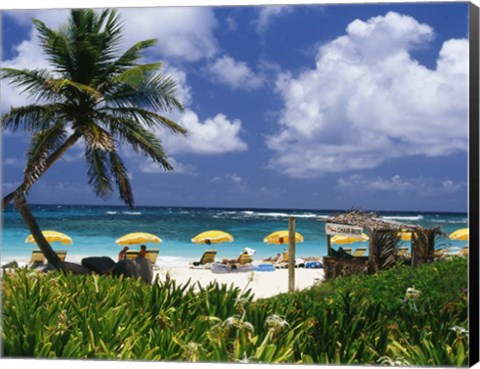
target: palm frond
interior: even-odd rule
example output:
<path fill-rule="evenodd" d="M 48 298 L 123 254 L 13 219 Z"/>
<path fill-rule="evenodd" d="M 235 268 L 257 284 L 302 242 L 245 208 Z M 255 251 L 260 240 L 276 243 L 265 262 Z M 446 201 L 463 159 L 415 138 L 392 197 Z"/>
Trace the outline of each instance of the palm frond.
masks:
<path fill-rule="evenodd" d="M 109 121 L 109 116 L 104 116 L 103 121 L 109 124 L 111 132 L 115 135 L 123 142 L 131 145 L 134 151 L 152 159 L 155 162 L 160 164 L 167 171 L 173 170 L 173 168 L 169 162 L 160 140 L 156 135 L 142 127 L 138 122 L 134 120 L 114 118 Z"/>
<path fill-rule="evenodd" d="M 75 68 L 75 62 L 73 56 L 73 47 L 72 43 L 61 30 L 57 32 L 47 27 L 43 22 L 38 19 L 33 19 L 32 21 L 38 33 L 41 46 L 48 60 L 54 68 L 54 71 L 73 78 L 72 72 Z"/>
<path fill-rule="evenodd" d="M 66 133 L 62 123 L 57 123 L 56 125 L 48 129 L 42 130 L 34 134 L 30 144 L 29 150 L 27 152 L 27 163 L 24 172 L 24 182 L 28 188 L 33 183 L 44 173 L 47 160 L 50 154 L 64 143 L 66 137 Z"/>
<path fill-rule="evenodd" d="M 155 45 L 156 41 L 155 39 L 151 39 L 138 42 L 131 47 L 106 68 L 105 74 L 101 76 L 101 80 L 110 80 L 112 75 L 114 77 L 135 65 L 135 63 L 143 57 L 141 51 L 154 45 Z"/>
<path fill-rule="evenodd" d="M 108 153 L 109 160 L 110 166 L 110 170 L 116 182 L 119 193 L 120 199 L 124 201 L 125 204 L 132 208 L 134 207 L 134 200 L 131 186 L 127 170 L 121 158 L 116 152 L 113 151 Z"/>
<path fill-rule="evenodd" d="M 148 127 L 153 128 L 160 127 L 162 126 L 170 130 L 171 132 L 186 135 L 187 131 L 186 129 L 175 122 L 157 113 L 147 110 L 135 107 L 124 107 L 114 108 L 107 107 L 99 109 L 99 112 L 110 114 L 106 120 L 111 123 L 116 118 L 130 120 L 135 120 Z M 99 119 L 105 118 L 108 116 L 103 114 L 98 114 Z"/>
<path fill-rule="evenodd" d="M 115 151 L 115 146 L 114 141 L 112 138 L 111 134 L 106 131 L 91 121 L 89 124 L 85 124 L 78 128 L 81 132 L 84 139 L 87 145 L 93 149 L 103 151 Z"/>
<path fill-rule="evenodd" d="M 115 88 L 104 95 L 103 100 L 107 106 L 123 107 L 136 106 L 155 111 L 171 111 L 175 109 L 183 112 L 183 107 L 176 97 L 176 83 L 171 77 L 159 74 L 154 75 L 149 75 L 145 76 L 144 81 L 136 88 L 126 84 L 120 84 Z"/>
<path fill-rule="evenodd" d="M 73 9 L 71 15 L 71 21 L 67 36 L 75 46 L 73 56 L 77 67 L 76 67 L 74 76 L 76 81 L 87 84 L 97 85 L 111 64 L 115 62 L 121 42 L 122 30 L 121 23 L 115 11 L 111 10 L 105 10 L 99 15 L 90 9 Z"/>
<path fill-rule="evenodd" d="M 113 189 L 110 177 L 108 160 L 107 156 L 107 152 L 93 148 L 86 144 L 85 157 L 88 170 L 87 172 L 89 185 L 94 189 L 96 195 L 100 197 L 105 198 L 112 193 Z"/>
<path fill-rule="evenodd" d="M 7 113 L 1 117 L 1 122 L 2 130 L 10 130 L 14 132 L 20 129 L 27 131 L 34 131 L 43 130 L 49 128 L 58 121 L 64 119 L 64 124 L 68 122 L 65 115 L 63 104 L 50 104 L 48 105 L 31 105 L 13 108 Z"/>
<path fill-rule="evenodd" d="M 62 97 L 60 96 L 49 86 L 48 81 L 54 78 L 49 71 L 44 69 L 26 70 L 21 70 L 13 68 L 0 68 L 2 78 L 8 79 L 10 85 L 20 88 L 20 93 L 37 100 L 43 99 L 46 100 L 61 101 Z"/>
<path fill-rule="evenodd" d="M 137 88 L 143 83 L 145 76 L 147 72 L 151 72 L 157 70 L 161 67 L 162 63 L 151 63 L 149 64 L 136 65 L 130 68 L 125 70 L 113 79 L 113 83 L 124 83 L 129 85 L 133 88 Z"/>
<path fill-rule="evenodd" d="M 71 87 L 75 89 L 79 92 L 89 95 L 97 100 L 101 97 L 101 93 L 93 87 L 77 82 L 67 79 L 52 79 L 45 82 L 45 84 L 56 92 L 59 93 L 66 88 Z"/>
<path fill-rule="evenodd" d="M 396 260 L 397 249 L 399 242 L 399 238 L 395 233 L 389 232 L 382 232 L 378 231 L 371 237 L 375 237 L 374 244 L 376 259 L 375 261 L 380 269 L 385 269 L 391 267 L 395 264 Z"/>

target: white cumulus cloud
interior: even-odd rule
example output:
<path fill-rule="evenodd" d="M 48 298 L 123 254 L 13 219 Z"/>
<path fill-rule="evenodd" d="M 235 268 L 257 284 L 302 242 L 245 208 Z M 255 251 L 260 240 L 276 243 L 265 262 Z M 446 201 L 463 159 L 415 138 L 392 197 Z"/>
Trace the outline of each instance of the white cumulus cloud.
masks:
<path fill-rule="evenodd" d="M 256 28 L 257 33 L 263 33 L 267 30 L 271 23 L 274 19 L 287 14 L 294 10 L 292 7 L 287 5 L 270 5 L 268 6 L 263 6 L 258 8 L 258 16 L 253 22 Z"/>
<path fill-rule="evenodd" d="M 414 18 L 391 12 L 383 16 L 377 16 L 366 21 L 356 20 L 349 24 L 344 35 L 319 47 L 316 59 L 316 66 L 295 76 L 288 72 L 279 74 L 276 85 L 284 105 L 278 121 L 278 130 L 267 138 L 267 146 L 275 153 L 268 166 L 292 177 L 314 177 L 326 172 L 339 172 L 372 168 L 394 158 L 413 155 L 436 156 L 448 155 L 454 152 L 467 150 L 468 118 L 468 39 L 452 39 L 444 42 L 438 56 L 435 70 L 425 67 L 412 57 L 411 51 L 423 46 L 435 36 L 431 26 L 417 22 Z"/>
<path fill-rule="evenodd" d="M 340 188 L 357 192 L 371 192 L 384 191 L 412 193 L 423 196 L 434 196 L 447 194 L 457 192 L 465 187 L 465 183 L 455 182 L 449 179 L 444 180 L 422 177 L 415 177 L 407 178 L 399 175 L 395 175 L 389 178 L 384 178 L 380 176 L 372 177 L 368 177 L 362 174 L 356 174 L 338 178 L 337 184 Z"/>
<path fill-rule="evenodd" d="M 227 55 L 225 55 L 220 58 L 216 59 L 208 68 L 209 71 L 217 81 L 225 84 L 235 89 L 253 89 L 262 86 L 263 82 L 263 78 L 259 75 L 253 72 L 245 62 L 238 61 Z"/>
<path fill-rule="evenodd" d="M 119 10 L 125 20 L 126 31 L 124 40 L 126 45 L 130 45 L 144 39 L 156 38 L 158 42 L 154 49 L 157 56 L 173 58 L 189 62 L 211 57 L 217 52 L 217 42 L 213 34 L 217 24 L 212 8 L 204 7 L 157 7 L 153 8 L 124 8 Z"/>
<path fill-rule="evenodd" d="M 172 174 L 179 173 L 192 175 L 196 175 L 198 174 L 195 168 L 188 164 L 184 164 L 171 157 L 167 159 L 174 169 L 173 171 L 165 171 L 162 166 L 148 159 L 144 159 L 140 162 L 138 166 L 141 172 L 146 173 L 159 173 Z"/>
<path fill-rule="evenodd" d="M 212 118 L 208 118 L 202 123 L 196 113 L 187 109 L 178 121 L 180 125 L 187 129 L 188 133 L 187 137 L 163 133 L 163 142 L 168 152 L 173 154 L 180 153 L 187 153 L 215 155 L 231 152 L 247 151 L 248 146 L 239 136 L 242 126 L 241 121 L 237 119 L 230 120 L 223 114 L 218 114 Z"/>
<path fill-rule="evenodd" d="M 32 30 L 29 38 L 14 46 L 15 58 L 8 60 L 2 61 L 2 68 L 28 69 L 50 69 L 49 65 L 38 42 L 36 31 Z M 4 113 L 12 107 L 27 105 L 35 102 L 31 99 L 27 98 L 27 95 L 21 94 L 19 89 L 11 86 L 6 79 L 1 79 L 1 89 L 0 110 L 2 114 Z"/>

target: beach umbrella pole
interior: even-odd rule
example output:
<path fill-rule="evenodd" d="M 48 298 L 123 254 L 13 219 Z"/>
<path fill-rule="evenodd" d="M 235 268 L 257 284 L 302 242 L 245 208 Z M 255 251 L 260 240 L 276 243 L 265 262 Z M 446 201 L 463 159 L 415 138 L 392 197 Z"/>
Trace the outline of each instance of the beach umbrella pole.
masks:
<path fill-rule="evenodd" d="M 289 257 L 288 266 L 289 292 L 294 292 L 295 288 L 295 232 L 296 222 L 295 217 L 289 217 Z"/>

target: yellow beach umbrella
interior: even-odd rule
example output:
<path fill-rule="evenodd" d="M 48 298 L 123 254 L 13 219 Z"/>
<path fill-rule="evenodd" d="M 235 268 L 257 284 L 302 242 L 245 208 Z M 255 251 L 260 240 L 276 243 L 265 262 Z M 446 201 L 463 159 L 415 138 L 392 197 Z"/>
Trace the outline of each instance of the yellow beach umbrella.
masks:
<path fill-rule="evenodd" d="M 277 231 L 272 233 L 266 237 L 264 238 L 264 242 L 267 243 L 280 245 L 283 244 L 288 244 L 289 242 L 289 231 L 287 230 L 280 230 L 282 231 Z M 304 236 L 297 232 L 295 234 L 295 241 L 296 243 L 303 242 L 304 240 Z"/>
<path fill-rule="evenodd" d="M 51 242 L 60 242 L 65 245 L 69 245 L 73 243 L 72 239 L 68 236 L 62 233 L 56 231 L 48 230 L 44 230 L 46 231 L 42 231 L 42 233 L 47 241 L 50 243 Z M 36 244 L 36 242 L 32 235 L 30 235 L 25 239 L 25 243 L 29 243 Z"/>
<path fill-rule="evenodd" d="M 226 232 L 218 230 L 209 230 L 211 231 L 206 231 L 199 234 L 190 240 L 194 243 L 197 244 L 203 244 L 201 243 L 209 244 L 213 243 L 232 242 L 234 239 L 232 235 Z"/>
<path fill-rule="evenodd" d="M 336 235 L 331 238 L 331 242 L 337 244 L 349 244 L 359 242 L 364 242 L 368 240 L 368 236 L 364 233 L 363 232 L 361 237 L 356 237 L 346 236 Z"/>
<path fill-rule="evenodd" d="M 157 244 L 163 241 L 158 237 L 154 235 L 149 233 L 139 232 L 133 232 L 135 233 L 130 233 L 123 236 L 119 238 L 115 241 L 116 244 L 122 246 L 128 246 L 137 244 L 148 243 L 152 242 Z"/>
<path fill-rule="evenodd" d="M 455 231 L 449 235 L 449 237 L 451 240 L 455 240 L 464 241 L 469 240 L 469 228 L 464 228 Z"/>

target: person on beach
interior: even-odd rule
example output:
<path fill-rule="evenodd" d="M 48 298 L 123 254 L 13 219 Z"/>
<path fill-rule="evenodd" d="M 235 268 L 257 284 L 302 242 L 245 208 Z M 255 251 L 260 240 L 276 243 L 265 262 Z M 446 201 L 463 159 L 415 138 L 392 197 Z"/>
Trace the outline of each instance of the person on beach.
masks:
<path fill-rule="evenodd" d="M 121 261 L 125 259 L 126 253 L 129 249 L 130 248 L 126 246 L 119 252 L 118 257 L 118 261 Z"/>
<path fill-rule="evenodd" d="M 274 257 L 269 257 L 267 258 L 261 260 L 263 261 L 279 261 L 280 257 L 281 257 L 281 253 L 279 253 Z"/>
<path fill-rule="evenodd" d="M 147 252 L 146 251 L 146 245 L 141 245 L 140 248 L 139 256 L 141 257 L 145 257 Z"/>

